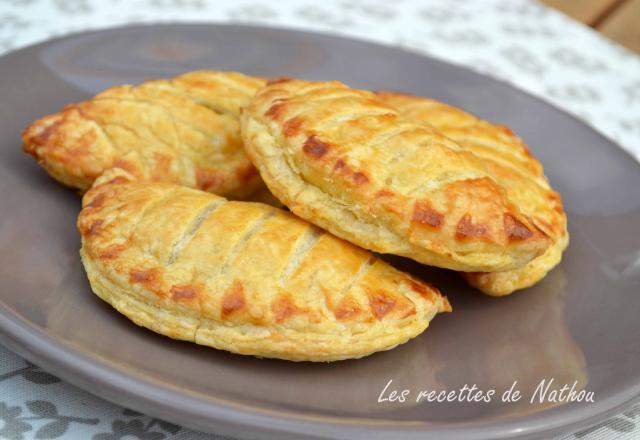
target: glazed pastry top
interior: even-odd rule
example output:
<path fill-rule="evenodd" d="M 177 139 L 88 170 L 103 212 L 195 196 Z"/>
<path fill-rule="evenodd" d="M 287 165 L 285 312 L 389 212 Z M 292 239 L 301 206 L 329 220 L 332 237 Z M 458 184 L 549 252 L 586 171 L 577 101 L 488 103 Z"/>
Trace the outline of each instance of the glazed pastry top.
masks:
<path fill-rule="evenodd" d="M 506 189 L 508 197 L 516 203 L 524 214 L 551 239 L 552 243 L 544 254 L 536 258 L 523 267 L 510 271 L 491 273 L 468 273 L 464 276 L 471 284 L 488 294 L 503 295 L 532 285 L 544 277 L 546 273 L 560 262 L 562 253 L 568 244 L 567 221 L 560 195 L 552 189 L 545 175 L 541 164 L 530 152 L 525 143 L 507 127 L 490 123 L 452 106 L 431 99 L 391 92 L 378 92 L 377 96 L 407 117 L 430 124 L 443 134 L 480 158 L 494 178 Z"/>
<path fill-rule="evenodd" d="M 111 167 L 119 167 L 142 179 L 176 183 L 232 197 L 246 197 L 261 184 L 257 172 L 244 153 L 239 131 L 239 108 L 247 102 L 264 81 L 233 72 L 196 71 L 168 80 L 156 80 L 143 83 L 137 86 L 127 85 L 111 87 L 87 101 L 66 106 L 61 112 L 40 118 L 23 131 L 23 149 L 39 162 L 53 177 L 65 184 L 84 191 L 90 187 L 95 178 Z"/>
<path fill-rule="evenodd" d="M 272 192 L 296 214 L 356 244 L 377 251 L 408 256 L 426 264 L 468 271 L 505 270 L 521 266 L 546 250 L 549 244 L 548 235 L 526 216 L 489 171 L 481 159 L 427 124 L 404 116 L 368 91 L 352 89 L 339 82 L 312 82 L 296 80 L 279 80 L 271 83 L 258 92 L 242 116 L 242 132 L 246 149 Z"/>
<path fill-rule="evenodd" d="M 448 302 L 434 287 L 395 269 L 366 251 L 333 236 L 282 210 L 258 203 L 234 202 L 200 191 L 165 183 L 135 182 L 121 170 L 114 170 L 98 180 L 95 187 L 86 193 L 78 223 L 83 242 L 82 257 L 94 291 L 134 321 L 171 337 L 189 340 L 235 352 L 297 360 L 334 360 L 360 356 L 390 348 L 422 332 L 436 312 L 449 310 Z"/>

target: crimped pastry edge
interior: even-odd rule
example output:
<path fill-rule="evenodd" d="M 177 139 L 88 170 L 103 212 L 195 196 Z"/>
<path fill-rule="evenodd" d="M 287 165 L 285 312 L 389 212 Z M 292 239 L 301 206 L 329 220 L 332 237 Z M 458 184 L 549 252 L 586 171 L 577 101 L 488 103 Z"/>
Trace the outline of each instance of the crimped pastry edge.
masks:
<path fill-rule="evenodd" d="M 133 322 L 154 332 L 178 340 L 182 340 L 238 354 L 251 355 L 262 358 L 273 358 L 296 361 L 326 362 L 361 358 L 377 352 L 390 350 L 419 335 L 427 329 L 431 320 L 439 311 L 448 309 L 448 303 L 444 296 L 438 298 L 439 304 L 434 304 L 424 316 L 411 320 L 409 324 L 381 335 L 355 340 L 352 336 L 336 339 L 335 335 L 325 335 L 286 329 L 283 337 L 268 338 L 269 342 L 265 345 L 265 339 L 248 338 L 244 340 L 233 335 L 224 338 L 225 324 L 209 318 L 202 318 L 194 314 L 190 316 L 165 308 L 142 301 L 134 295 L 123 290 L 101 273 L 101 269 L 81 248 L 80 255 L 88 276 L 92 290 L 95 294 Z M 245 325 L 248 332 L 264 331 L 264 327 Z M 372 350 L 372 339 L 376 344 Z M 234 325 L 232 330 L 237 330 L 238 326 Z"/>
<path fill-rule="evenodd" d="M 281 148 L 277 146 L 277 138 L 269 127 L 245 111 L 241 118 L 241 131 L 245 148 L 264 181 L 273 194 L 295 214 L 329 231 L 335 235 L 362 247 L 377 252 L 404 256 L 424 264 L 467 272 L 484 272 L 509 270 L 522 267 L 523 262 L 503 253 L 481 253 L 465 254 L 444 250 L 441 254 L 421 246 L 417 246 L 385 226 L 364 222 L 359 215 L 357 206 L 343 203 L 303 179 L 291 162 L 287 160 Z"/>
<path fill-rule="evenodd" d="M 532 260 L 524 267 L 504 272 L 486 272 L 482 273 L 474 272 L 460 272 L 464 279 L 472 286 L 478 289 L 486 295 L 499 297 L 508 295 L 516 291 L 528 288 L 534 285 L 540 281 L 562 261 L 562 255 L 564 251 L 568 246 L 570 239 L 567 233 L 562 238 L 551 245 L 544 254 Z"/>

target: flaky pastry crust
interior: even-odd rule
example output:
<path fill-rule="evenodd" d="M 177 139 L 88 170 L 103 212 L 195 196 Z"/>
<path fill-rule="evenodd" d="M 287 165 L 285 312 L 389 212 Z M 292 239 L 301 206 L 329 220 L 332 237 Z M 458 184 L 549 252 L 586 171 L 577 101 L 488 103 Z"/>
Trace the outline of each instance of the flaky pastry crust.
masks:
<path fill-rule="evenodd" d="M 482 159 L 487 169 L 507 191 L 508 197 L 516 203 L 524 214 L 551 239 L 552 243 L 545 252 L 521 268 L 508 271 L 485 273 L 462 273 L 466 280 L 472 285 L 488 294 L 498 296 L 509 294 L 516 290 L 531 286 L 540 280 L 561 261 L 561 257 L 568 244 L 567 220 L 559 194 L 551 188 L 540 163 L 529 151 L 525 143 L 507 127 L 489 123 L 459 109 L 431 99 L 391 92 L 378 92 L 378 97 L 398 110 L 407 117 L 428 123 L 442 133 Z"/>
<path fill-rule="evenodd" d="M 191 341 L 235 353 L 300 361 L 330 361 L 360 357 L 401 344 L 423 332 L 436 313 L 450 310 L 449 302 L 434 287 L 395 269 L 366 251 L 333 236 L 282 210 L 261 203 L 235 202 L 201 191 L 165 183 L 135 181 L 124 171 L 116 169 L 106 172 L 85 195 L 77 225 L 82 237 L 81 255 L 93 292 L 137 324 L 172 338 Z"/>
<path fill-rule="evenodd" d="M 36 121 L 24 130 L 22 135 L 24 151 L 33 156 L 54 178 L 67 185 L 84 191 L 90 187 L 96 177 L 111 167 L 119 167 L 142 179 L 175 183 L 231 197 L 246 197 L 261 184 L 258 173 L 245 155 L 240 137 L 238 120 L 240 109 L 263 83 L 262 79 L 249 77 L 236 72 L 195 71 L 167 80 L 148 81 L 137 86 L 125 85 L 107 89 L 90 100 L 66 106 L 61 112 L 46 116 Z"/>
<path fill-rule="evenodd" d="M 368 91 L 352 89 L 339 82 L 314 82 L 285 79 L 271 82 L 257 93 L 242 115 L 242 134 L 246 150 L 271 192 L 297 215 L 357 245 L 379 252 L 406 256 L 425 264 L 466 271 L 491 271 L 512 269 L 523 265 L 546 250 L 550 240 L 507 196 L 506 192 L 486 169 L 481 160 L 427 124 L 404 117 Z"/>

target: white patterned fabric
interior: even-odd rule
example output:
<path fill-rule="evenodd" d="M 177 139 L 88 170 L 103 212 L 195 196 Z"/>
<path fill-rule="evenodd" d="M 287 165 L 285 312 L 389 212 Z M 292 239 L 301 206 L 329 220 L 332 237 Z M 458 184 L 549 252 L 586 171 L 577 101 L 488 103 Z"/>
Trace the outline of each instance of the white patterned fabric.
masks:
<path fill-rule="evenodd" d="M 365 0 L 322 0 L 283 1 L 249 0 L 113 0 L 107 1 L 75 0 L 0 0 L 0 54 L 67 33 L 133 23 L 181 21 L 241 22 L 333 33 L 404 47 L 471 68 L 507 81 L 546 100 L 586 121 L 640 160 L 640 58 L 603 38 L 589 28 L 535 2 L 522 0 L 407 0 L 388 2 Z M 104 440 L 137 439 L 150 440 L 199 438 L 218 439 L 222 437 L 197 433 L 108 403 L 59 380 L 0 346 L 0 439 L 60 438 Z M 559 437 L 563 440 L 640 439 L 640 404 L 593 428 Z"/>

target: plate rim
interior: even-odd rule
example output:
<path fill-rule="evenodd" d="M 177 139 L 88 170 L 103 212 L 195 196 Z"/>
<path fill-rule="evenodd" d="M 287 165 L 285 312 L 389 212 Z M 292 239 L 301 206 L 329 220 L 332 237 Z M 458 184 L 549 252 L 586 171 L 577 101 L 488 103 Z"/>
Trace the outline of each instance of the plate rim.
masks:
<path fill-rule="evenodd" d="M 69 382 L 96 396 L 188 427 L 218 434 L 241 435 L 250 427 L 252 433 L 267 434 L 276 438 L 288 435 L 324 436 L 328 438 L 351 439 L 355 433 L 366 434 L 368 438 L 395 438 L 399 433 L 410 439 L 416 438 L 448 436 L 458 439 L 479 439 L 526 438 L 543 435 L 555 435 L 580 427 L 595 424 L 640 400 L 640 381 L 630 388 L 586 406 L 578 407 L 567 405 L 542 411 L 547 415 L 534 421 L 528 419 L 526 429 L 519 425 L 530 416 L 514 417 L 500 422 L 431 423 L 392 421 L 378 422 L 374 419 L 323 415 L 307 415 L 291 410 L 270 409 L 257 405 L 247 405 L 227 399 L 216 398 L 206 402 L 168 385 L 130 374 L 109 365 L 106 360 L 99 362 L 48 335 L 17 315 L 4 304 L 0 295 L 0 341 L 11 350 Z M 139 24 L 128 24 L 98 28 L 76 32 L 38 42 L 0 55 L 0 65 L 11 61 L 13 57 L 65 40 L 127 29 L 173 28 L 238 29 L 308 35 L 313 38 L 327 38 L 376 46 L 381 49 L 404 52 L 450 68 L 461 69 L 535 100 L 554 111 L 560 112 L 591 132 L 639 166 L 638 160 L 617 142 L 567 111 L 542 98 L 504 80 L 491 77 L 461 65 L 442 60 L 412 49 L 367 40 L 362 38 L 324 32 L 311 32 L 291 27 L 197 21 L 191 22 L 171 22 L 158 21 Z M 205 414 L 194 412 L 197 405 L 216 411 Z M 166 400 L 177 403 L 179 397 L 182 408 L 190 408 L 176 413 L 177 405 L 165 404 Z M 193 423 L 183 421 L 195 415 L 199 419 Z"/>

